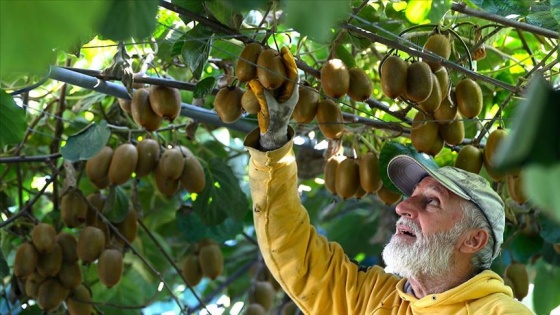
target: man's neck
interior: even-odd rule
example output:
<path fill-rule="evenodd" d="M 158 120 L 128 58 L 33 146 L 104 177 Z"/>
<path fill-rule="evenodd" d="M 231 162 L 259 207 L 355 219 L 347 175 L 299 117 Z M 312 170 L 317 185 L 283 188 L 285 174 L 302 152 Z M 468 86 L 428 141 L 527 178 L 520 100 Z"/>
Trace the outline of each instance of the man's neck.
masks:
<path fill-rule="evenodd" d="M 436 276 L 424 276 L 422 275 L 411 277 L 408 280 L 416 297 L 420 299 L 430 294 L 441 293 L 457 286 L 469 280 L 471 276 L 470 270 L 457 270 L 457 268 L 452 268 L 443 274 Z"/>

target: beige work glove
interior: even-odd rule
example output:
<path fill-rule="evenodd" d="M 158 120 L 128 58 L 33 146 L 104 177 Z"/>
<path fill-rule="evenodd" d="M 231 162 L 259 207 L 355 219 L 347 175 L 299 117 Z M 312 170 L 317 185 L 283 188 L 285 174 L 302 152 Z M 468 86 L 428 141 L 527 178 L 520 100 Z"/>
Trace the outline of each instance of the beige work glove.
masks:
<path fill-rule="evenodd" d="M 260 132 L 259 144 L 263 150 L 274 150 L 284 145 L 288 140 L 288 131 L 287 127 L 292 114 L 299 97 L 299 93 L 297 85 L 298 81 L 298 70 L 293 56 L 287 47 L 282 47 L 281 52 L 282 59 L 286 69 L 287 78 L 281 87 L 276 91 L 266 90 L 258 80 L 251 80 L 249 84 L 258 101 L 260 106 L 260 110 L 257 115 Z"/>

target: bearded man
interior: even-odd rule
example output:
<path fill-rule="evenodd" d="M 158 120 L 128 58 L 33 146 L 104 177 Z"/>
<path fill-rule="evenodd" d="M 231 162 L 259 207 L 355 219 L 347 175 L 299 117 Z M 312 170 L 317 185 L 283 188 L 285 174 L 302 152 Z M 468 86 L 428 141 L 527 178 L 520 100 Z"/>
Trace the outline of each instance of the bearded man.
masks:
<path fill-rule="evenodd" d="M 532 314 L 529 309 L 513 298 L 512 291 L 498 274 L 490 270 L 491 262 L 498 256 L 503 237 L 505 218 L 503 201 L 491 188 L 486 180 L 478 175 L 450 167 L 432 170 L 408 156 L 397 156 L 389 163 L 387 172 L 393 183 L 408 197 L 395 207 L 399 217 L 395 233 L 383 252 L 386 270 L 379 266 L 363 268 L 354 263 L 345 255 L 341 246 L 320 235 L 310 223 L 309 217 L 299 198 L 296 161 L 292 146 L 294 130 L 287 125 L 298 98 L 297 69 L 292 54 L 282 48 L 282 55 L 290 80 L 282 90 L 291 92 L 276 99 L 255 80 L 250 83 L 262 109 L 258 114 L 259 127 L 246 137 L 245 144 L 250 153 L 249 172 L 256 232 L 261 253 L 268 268 L 284 290 L 305 314 Z"/>

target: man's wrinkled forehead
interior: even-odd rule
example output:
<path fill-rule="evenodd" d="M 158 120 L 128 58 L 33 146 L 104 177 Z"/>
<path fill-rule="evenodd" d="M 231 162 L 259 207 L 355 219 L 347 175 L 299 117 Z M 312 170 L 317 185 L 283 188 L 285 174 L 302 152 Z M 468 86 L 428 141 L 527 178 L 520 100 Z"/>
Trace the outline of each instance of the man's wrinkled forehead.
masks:
<path fill-rule="evenodd" d="M 425 190 L 431 190 L 439 194 L 445 195 L 448 196 L 450 195 L 451 191 L 444 186 L 437 180 L 431 176 L 426 174 L 414 188 L 413 193 L 419 188 L 421 187 Z"/>

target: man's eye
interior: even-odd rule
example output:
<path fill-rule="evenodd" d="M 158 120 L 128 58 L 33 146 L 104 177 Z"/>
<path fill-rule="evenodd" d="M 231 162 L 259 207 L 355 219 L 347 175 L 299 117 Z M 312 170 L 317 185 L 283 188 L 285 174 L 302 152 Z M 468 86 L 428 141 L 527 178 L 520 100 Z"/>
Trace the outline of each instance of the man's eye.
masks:
<path fill-rule="evenodd" d="M 439 204 L 440 204 L 438 199 L 436 198 L 427 198 L 427 204 L 434 206 L 439 206 Z"/>

